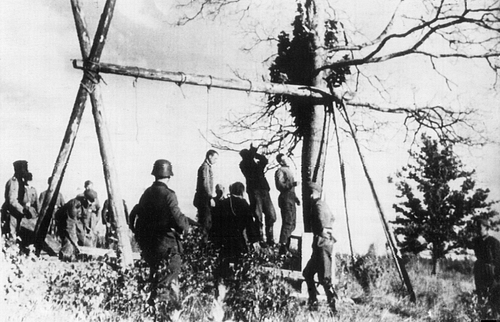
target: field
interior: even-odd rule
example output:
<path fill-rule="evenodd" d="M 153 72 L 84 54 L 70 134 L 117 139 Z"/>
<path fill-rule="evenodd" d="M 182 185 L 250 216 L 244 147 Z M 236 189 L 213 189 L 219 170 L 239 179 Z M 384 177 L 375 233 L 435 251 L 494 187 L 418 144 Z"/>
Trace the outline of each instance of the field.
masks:
<path fill-rule="evenodd" d="M 196 241 L 198 236 L 194 234 L 187 239 L 183 271 L 181 278 L 181 292 L 183 299 L 183 311 L 174 311 L 167 306 L 150 307 L 145 303 L 148 296 L 148 270 L 141 260 L 132 268 L 123 271 L 111 258 L 87 259 L 72 263 L 64 263 L 53 257 L 35 257 L 32 251 L 21 253 L 16 245 L 4 246 L 0 266 L 4 297 L 0 310 L 3 321 L 161 321 L 165 320 L 192 321 L 477 321 L 491 317 L 485 307 L 478 307 L 474 291 L 471 262 L 445 260 L 440 263 L 437 275 L 432 276 L 429 262 L 414 257 L 408 258 L 406 264 L 416 295 L 416 303 L 411 303 L 392 262 L 389 257 L 367 254 L 356 257 L 354 266 L 349 256 L 337 255 L 337 313 L 334 317 L 324 302 L 317 311 L 310 311 L 305 304 L 306 298 L 300 291 L 300 283 L 283 276 L 277 268 L 294 266 L 293 258 L 280 258 L 271 250 L 248 254 L 241 268 L 235 271 L 234 278 L 225 283 L 226 287 L 216 290 L 212 276 L 215 254 L 212 250 L 200 249 Z"/>

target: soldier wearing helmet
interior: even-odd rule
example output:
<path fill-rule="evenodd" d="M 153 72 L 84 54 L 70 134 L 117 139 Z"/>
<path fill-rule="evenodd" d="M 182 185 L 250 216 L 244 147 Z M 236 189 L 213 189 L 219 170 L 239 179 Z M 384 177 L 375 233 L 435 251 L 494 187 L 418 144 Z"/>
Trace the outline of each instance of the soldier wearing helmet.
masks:
<path fill-rule="evenodd" d="M 96 192 L 92 190 L 87 190 L 82 194 L 78 195 L 69 201 L 62 207 L 58 209 L 54 216 L 58 234 L 61 240 L 61 248 L 59 254 L 59 258 L 64 261 L 74 261 L 79 250 L 79 246 L 95 247 L 97 235 L 91 227 L 93 224 L 88 221 L 91 216 L 91 206 L 97 196 Z"/>
<path fill-rule="evenodd" d="M 129 224 L 141 249 L 141 255 L 150 267 L 151 292 L 148 303 L 153 306 L 156 301 L 173 304 L 175 309 L 180 309 L 181 303 L 179 296 L 179 286 L 178 277 L 181 269 L 182 235 L 188 232 L 189 226 L 187 219 L 179 208 L 176 194 L 167 185 L 173 173 L 172 165 L 168 160 L 160 159 L 155 162 L 151 173 L 155 178 L 154 182 L 142 195 L 139 202 L 131 211 Z"/>

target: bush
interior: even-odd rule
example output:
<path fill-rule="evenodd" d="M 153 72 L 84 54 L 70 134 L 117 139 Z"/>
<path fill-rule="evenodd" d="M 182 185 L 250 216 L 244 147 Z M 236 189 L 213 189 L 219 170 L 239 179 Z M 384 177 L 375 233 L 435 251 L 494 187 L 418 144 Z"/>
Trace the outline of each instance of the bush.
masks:
<path fill-rule="evenodd" d="M 149 294 L 149 269 L 143 260 L 137 261 L 133 267 L 123 270 L 116 266 L 114 262 L 105 259 L 104 261 L 94 261 L 70 263 L 58 263 L 67 267 L 47 276 L 48 288 L 46 294 L 46 299 L 63 307 L 82 312 L 88 316 L 93 312 L 111 312 L 117 317 L 140 322 L 144 317 L 161 318 L 172 313 L 172 308 L 157 306 L 153 308 L 146 305 Z M 297 302 L 291 299 L 292 287 L 279 273 L 277 269 L 280 262 L 273 251 L 257 253 L 253 251 L 243 258 L 240 265 L 235 268 L 234 275 L 223 283 L 228 290 L 223 304 L 226 310 L 225 317 L 233 317 L 237 320 L 248 321 L 261 320 L 266 317 L 277 316 L 292 317 L 296 311 Z M 195 228 L 187 237 L 184 243 L 183 267 L 179 279 L 181 287 L 180 291 L 183 302 L 181 317 L 188 321 L 204 321 L 213 320 L 213 307 L 218 295 L 217 284 L 214 275 L 217 258 L 217 251 L 209 246 L 201 247 L 199 241 L 202 235 Z"/>
<path fill-rule="evenodd" d="M 490 317 L 485 308 L 478 305 L 471 276 L 463 274 L 454 269 L 444 271 L 438 276 L 429 275 L 428 264 L 416 257 L 408 259 L 406 266 L 417 297 L 417 303 L 409 302 L 406 291 L 398 275 L 391 257 L 369 254 L 356 257 L 354 267 L 349 255 L 338 255 L 336 259 L 338 283 L 336 287 L 339 298 L 337 306 L 339 313 L 334 319 L 324 304 L 315 312 L 307 310 L 304 301 L 295 296 L 294 290 L 278 269 L 283 264 L 276 248 L 250 252 L 233 269 L 233 274 L 221 283 L 226 287 L 218 289 L 218 282 L 213 275 L 217 260 L 217 251 L 209 247 L 200 247 L 200 233 L 195 229 L 184 241 L 185 251 L 180 279 L 183 307 L 179 321 L 287 321 L 297 322 L 334 320 L 345 321 L 398 321 L 410 319 L 417 322 L 432 321 L 475 321 Z M 110 259 L 95 260 L 66 263 L 53 259 L 37 258 L 29 248 L 21 254 L 16 244 L 12 244 L 2 250 L 6 265 L 0 265 L 1 272 L 6 277 L 3 289 L 8 309 L 1 312 L 6 321 L 36 321 L 40 320 L 63 321 L 141 321 L 154 320 L 161 321 L 172 313 L 168 307 L 151 307 L 146 304 L 149 293 L 149 269 L 142 260 L 136 262 L 133 267 L 122 270 Z M 369 295 L 362 289 L 361 284 L 369 286 Z M 466 268 L 469 263 L 462 263 Z"/>

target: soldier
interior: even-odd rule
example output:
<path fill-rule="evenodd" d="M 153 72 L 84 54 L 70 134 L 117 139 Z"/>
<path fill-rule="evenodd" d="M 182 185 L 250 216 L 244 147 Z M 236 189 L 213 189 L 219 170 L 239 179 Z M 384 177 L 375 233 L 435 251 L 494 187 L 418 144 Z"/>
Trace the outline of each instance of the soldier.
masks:
<path fill-rule="evenodd" d="M 332 278 L 331 274 L 332 268 L 332 257 L 333 245 L 335 242 L 332 231 L 332 225 L 334 221 L 334 216 L 328 206 L 321 198 L 321 187 L 315 183 L 311 183 L 312 190 L 311 197 L 311 221 L 312 231 L 314 235 L 313 240 L 311 257 L 303 271 L 303 275 L 307 284 L 309 297 L 308 302 L 309 307 L 313 310 L 317 309 L 318 304 L 317 299 L 317 291 L 314 279 L 314 275 L 318 274 L 318 278 L 319 282 L 324 288 L 328 303 L 332 311 L 336 313 L 335 300 L 336 295 L 332 283 Z"/>
<path fill-rule="evenodd" d="M 473 248 L 477 259 L 474 266 L 474 278 L 479 301 L 492 309 L 492 313 L 498 317 L 500 314 L 500 242 L 494 237 L 489 234 L 491 223 L 489 219 L 478 218 L 476 221 L 478 236 L 473 239 Z"/>
<path fill-rule="evenodd" d="M 288 254 L 290 243 L 290 237 L 296 226 L 296 204 L 300 206 L 300 202 L 295 193 L 295 188 L 298 184 L 294 179 L 293 173 L 289 166 L 289 159 L 283 155 L 285 154 L 279 153 L 276 158 L 281 167 L 275 172 L 275 181 L 276 187 L 280 194 L 278 198 L 278 204 L 281 210 L 282 224 L 279 241 L 280 245 L 280 254 Z"/>
<path fill-rule="evenodd" d="M 175 192 L 166 186 L 173 175 L 171 163 L 167 160 L 161 159 L 155 162 L 151 173 L 155 178 L 155 182 L 142 195 L 139 202 L 133 209 L 130 215 L 130 225 L 141 250 L 141 255 L 150 267 L 151 293 L 148 301 L 149 305 L 154 305 L 156 300 L 165 303 L 171 303 L 177 310 L 181 308 L 181 302 L 179 298 L 179 286 L 178 277 L 181 269 L 182 235 L 188 232 L 189 228 L 188 220 L 180 210 Z"/>
<path fill-rule="evenodd" d="M 198 209 L 198 223 L 200 224 L 202 231 L 202 242 L 205 243 L 208 241 L 209 233 L 211 229 L 212 223 L 211 208 L 215 207 L 215 203 L 214 199 L 216 196 L 214 189 L 214 183 L 212 167 L 218 160 L 218 153 L 214 150 L 210 150 L 206 152 L 205 160 L 199 168 L 197 174 L 197 181 L 196 190 L 193 202 L 193 205 Z"/>
<path fill-rule="evenodd" d="M 117 245 L 116 244 L 117 238 L 116 233 L 116 220 L 114 217 L 109 199 L 106 199 L 103 205 L 102 212 L 101 211 L 102 219 L 102 224 L 106 227 L 105 240 L 105 248 L 111 248 L 115 249 Z M 127 205 L 124 199 L 123 204 L 126 222 L 129 227 L 129 214 Z"/>
<path fill-rule="evenodd" d="M 2 234 L 6 235 L 14 240 L 17 240 L 22 219 L 25 218 L 29 219 L 37 217 L 38 215 L 37 209 L 30 205 L 30 192 L 28 186 L 28 182 L 32 175 L 28 170 L 28 162 L 24 160 L 18 160 L 13 163 L 14 169 L 14 174 L 12 178 L 7 181 L 5 188 L 5 201 L 1 208 Z"/>
<path fill-rule="evenodd" d="M 269 193 L 270 187 L 265 176 L 264 171 L 268 161 L 264 155 L 257 153 L 257 149 L 251 145 L 249 149 L 244 149 L 239 152 L 242 159 L 239 165 L 242 172 L 246 179 L 247 188 L 250 204 L 255 215 L 259 219 L 261 226 L 261 241 L 264 241 L 264 234 L 268 245 L 270 246 L 274 245 L 273 225 L 276 220 L 276 213 Z M 264 225 L 265 223 L 265 235 L 264 233 Z"/>
<path fill-rule="evenodd" d="M 87 179 L 84 183 L 84 192 L 90 190 L 92 190 L 95 195 L 95 199 L 92 203 L 89 208 L 91 213 L 94 218 L 92 220 L 96 221 L 99 216 L 99 212 L 101 207 L 99 199 L 97 193 L 93 188 L 93 182 Z M 82 197 L 83 193 L 79 195 Z"/>
<path fill-rule="evenodd" d="M 62 242 L 59 258 L 64 261 L 72 261 L 75 259 L 78 252 L 78 246 L 94 246 L 96 237 L 94 231 L 90 228 L 91 224 L 88 222 L 92 218 L 90 206 L 96 197 L 96 193 L 92 190 L 86 190 L 83 195 L 79 195 L 69 201 L 62 207 L 58 210 L 55 216 L 58 234 Z"/>
<path fill-rule="evenodd" d="M 59 191 L 56 201 L 53 212 L 55 214 L 58 210 L 59 209 L 64 206 L 65 202 L 62 194 Z M 57 234 L 57 227 L 54 220 L 55 216 L 52 216 L 51 221 L 49 225 L 48 233 L 54 236 L 58 235 Z M 48 190 L 42 191 L 39 197 L 39 204 L 38 202 L 39 207 L 38 211 L 40 212 L 42 208 L 44 200 Z M 50 176 L 47 181 L 48 184 L 50 184 L 50 178 L 51 180 Z M 48 199 L 47 202 L 49 202 Z"/>

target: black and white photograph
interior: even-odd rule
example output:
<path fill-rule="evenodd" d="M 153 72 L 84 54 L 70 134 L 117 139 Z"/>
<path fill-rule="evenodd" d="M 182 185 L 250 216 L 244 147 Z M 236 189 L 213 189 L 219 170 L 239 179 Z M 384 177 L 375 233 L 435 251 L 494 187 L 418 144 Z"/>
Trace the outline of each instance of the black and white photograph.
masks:
<path fill-rule="evenodd" d="M 2 184 L 0 255 L 0 321 L 212 321 L 218 322 L 415 321 L 500 321 L 500 0 L 1 0 L 0 7 L 0 180 Z"/>

